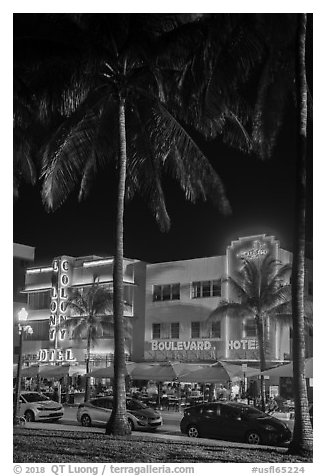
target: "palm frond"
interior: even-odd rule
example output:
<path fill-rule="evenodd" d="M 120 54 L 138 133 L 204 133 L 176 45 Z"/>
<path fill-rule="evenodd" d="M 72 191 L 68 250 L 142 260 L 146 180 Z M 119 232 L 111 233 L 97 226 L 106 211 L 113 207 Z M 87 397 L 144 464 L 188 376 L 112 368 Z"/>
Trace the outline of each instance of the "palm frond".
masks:
<path fill-rule="evenodd" d="M 194 202 L 199 198 L 206 200 L 210 198 L 214 204 L 218 206 L 220 212 L 226 214 L 230 213 L 230 205 L 226 196 L 223 184 L 220 178 L 199 148 L 178 120 L 167 109 L 162 103 L 155 102 L 153 112 L 153 122 L 154 126 L 151 129 L 152 140 L 155 148 L 155 152 L 164 162 L 164 168 L 172 174 L 178 181 L 187 199 Z"/>
<path fill-rule="evenodd" d="M 43 157 L 43 171 L 42 176 L 44 179 L 42 190 L 42 194 L 44 205 L 50 210 L 54 210 L 60 206 L 66 199 L 69 194 L 79 185 L 81 178 L 81 171 L 84 169 L 92 150 L 92 139 L 94 135 L 94 130 L 96 126 L 97 117 L 91 113 L 86 116 L 70 129 L 67 130 L 67 124 L 61 127 L 52 140 L 46 147 Z"/>
<path fill-rule="evenodd" d="M 221 303 L 216 309 L 211 312 L 205 322 L 209 323 L 217 319 L 217 318 L 226 316 L 229 313 L 236 313 L 238 317 L 239 316 L 244 314 L 247 315 L 252 315 L 252 309 L 246 304 L 231 302 L 227 302 L 229 303 Z"/>

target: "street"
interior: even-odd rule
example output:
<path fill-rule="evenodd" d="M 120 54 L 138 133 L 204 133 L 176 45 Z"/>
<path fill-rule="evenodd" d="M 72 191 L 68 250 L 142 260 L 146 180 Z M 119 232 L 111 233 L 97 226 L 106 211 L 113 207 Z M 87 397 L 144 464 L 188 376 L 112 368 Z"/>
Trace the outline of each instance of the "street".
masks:
<path fill-rule="evenodd" d="M 77 407 L 69 406 L 65 406 L 64 411 L 64 417 L 58 422 L 28 422 L 25 424 L 26 428 L 40 428 L 56 430 L 73 430 L 71 431 L 82 430 L 83 432 L 100 433 L 104 433 L 105 429 L 102 427 L 82 427 L 77 421 Z M 162 411 L 163 425 L 152 432 L 148 431 L 134 431 L 133 434 L 137 435 L 148 434 L 155 435 L 156 438 L 167 438 L 171 440 L 179 441 L 184 439 L 188 440 L 189 438 L 181 433 L 180 428 L 180 422 L 183 416 L 183 412 L 171 411 Z M 238 446 L 240 445 L 245 448 L 249 448 L 253 446 L 245 443 L 203 438 L 199 438 L 203 442 L 209 443 L 215 446 L 219 446 L 223 445 L 240 447 Z M 293 420 L 288 420 L 282 419 L 290 428 L 293 432 Z M 283 448 L 287 446 L 286 444 L 278 446 Z"/>
<path fill-rule="evenodd" d="M 183 414 L 176 411 L 164 411 L 166 412 L 161 412 L 163 420 L 163 426 L 155 431 L 164 434 L 173 434 L 177 433 L 181 435 L 180 428 L 179 424 L 182 418 Z M 69 406 L 65 406 L 64 411 L 64 417 L 57 423 L 63 425 L 72 425 L 82 427 L 77 421 L 77 407 Z M 54 424 L 48 423 L 49 426 Z"/>

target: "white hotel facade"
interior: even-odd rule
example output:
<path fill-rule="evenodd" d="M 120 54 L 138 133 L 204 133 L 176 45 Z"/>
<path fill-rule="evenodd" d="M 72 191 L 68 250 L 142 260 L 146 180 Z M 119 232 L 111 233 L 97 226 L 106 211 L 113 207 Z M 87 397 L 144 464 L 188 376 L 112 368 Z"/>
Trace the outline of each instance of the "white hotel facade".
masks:
<path fill-rule="evenodd" d="M 238 239 L 230 243 L 224 255 L 152 264 L 132 259 L 124 259 L 124 277 L 125 301 L 128 305 L 125 318 L 132 322 L 132 335 L 125 343 L 126 354 L 130 360 L 137 362 L 145 361 L 158 362 L 164 361 L 213 362 L 220 360 L 258 365 L 257 337 L 254 321 L 248 316 L 224 316 L 213 322 L 207 323 L 208 317 L 221 301 L 236 299 L 223 278 L 234 275 L 240 268 L 244 256 L 250 259 L 269 253 L 284 264 L 292 262 L 292 254 L 281 248 L 278 239 L 262 234 Z M 65 303 L 72 289 L 89 287 L 96 275 L 103 286 L 112 287 L 113 259 L 95 256 L 79 257 L 62 256 L 54 258 L 48 266 L 28 268 L 26 272 L 25 285 L 21 291 L 28 296 L 29 323 L 35 332 L 24 341 L 24 362 L 28 365 L 39 362 L 84 364 L 86 341 L 75 342 L 64 328 L 58 325 L 70 317 Z M 268 351 L 267 359 L 270 364 L 280 363 L 291 359 L 291 326 L 281 320 L 271 319 L 267 329 Z M 107 334 L 98 338 L 92 350 L 92 362 L 94 366 L 104 366 L 112 359 L 114 350 L 112 335 Z M 306 295 L 312 295 L 312 261 L 306 260 Z M 307 335 L 307 355 L 312 355 L 312 336 Z"/>

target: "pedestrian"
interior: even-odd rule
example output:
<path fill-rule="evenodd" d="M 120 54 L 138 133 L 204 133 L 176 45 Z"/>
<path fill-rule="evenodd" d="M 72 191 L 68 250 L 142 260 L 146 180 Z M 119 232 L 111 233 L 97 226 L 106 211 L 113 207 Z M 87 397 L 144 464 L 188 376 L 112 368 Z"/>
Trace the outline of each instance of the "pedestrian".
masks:
<path fill-rule="evenodd" d="M 59 395 L 58 388 L 56 387 L 54 387 L 53 392 L 52 398 L 54 401 L 59 402 Z"/>

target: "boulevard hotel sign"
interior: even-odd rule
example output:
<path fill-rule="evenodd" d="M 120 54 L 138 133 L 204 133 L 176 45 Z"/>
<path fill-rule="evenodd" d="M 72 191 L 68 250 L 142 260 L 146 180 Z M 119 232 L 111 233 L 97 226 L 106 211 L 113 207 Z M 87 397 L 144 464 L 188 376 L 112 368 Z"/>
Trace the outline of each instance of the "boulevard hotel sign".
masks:
<path fill-rule="evenodd" d="M 207 360 L 215 360 L 225 357 L 226 350 L 230 357 L 236 358 L 243 357 L 257 359 L 258 341 L 255 339 L 242 338 L 244 339 L 235 339 L 214 341 L 205 339 L 201 340 L 174 341 L 166 340 L 162 341 L 154 340 L 149 343 L 149 350 L 145 351 L 145 358 L 155 360 L 178 359 L 186 361 Z"/>
<path fill-rule="evenodd" d="M 152 351 L 158 351 L 156 350 L 165 351 L 197 351 L 210 350 L 212 347 L 211 342 L 207 340 L 195 341 L 158 341 L 154 340 L 156 341 L 152 341 Z"/>
<path fill-rule="evenodd" d="M 201 360 L 213 360 L 217 358 L 215 343 L 208 340 L 175 341 L 167 340 L 153 340 L 153 341 L 145 343 L 145 359 L 148 360 L 163 361 L 167 359 L 176 360 L 192 361 Z"/>

